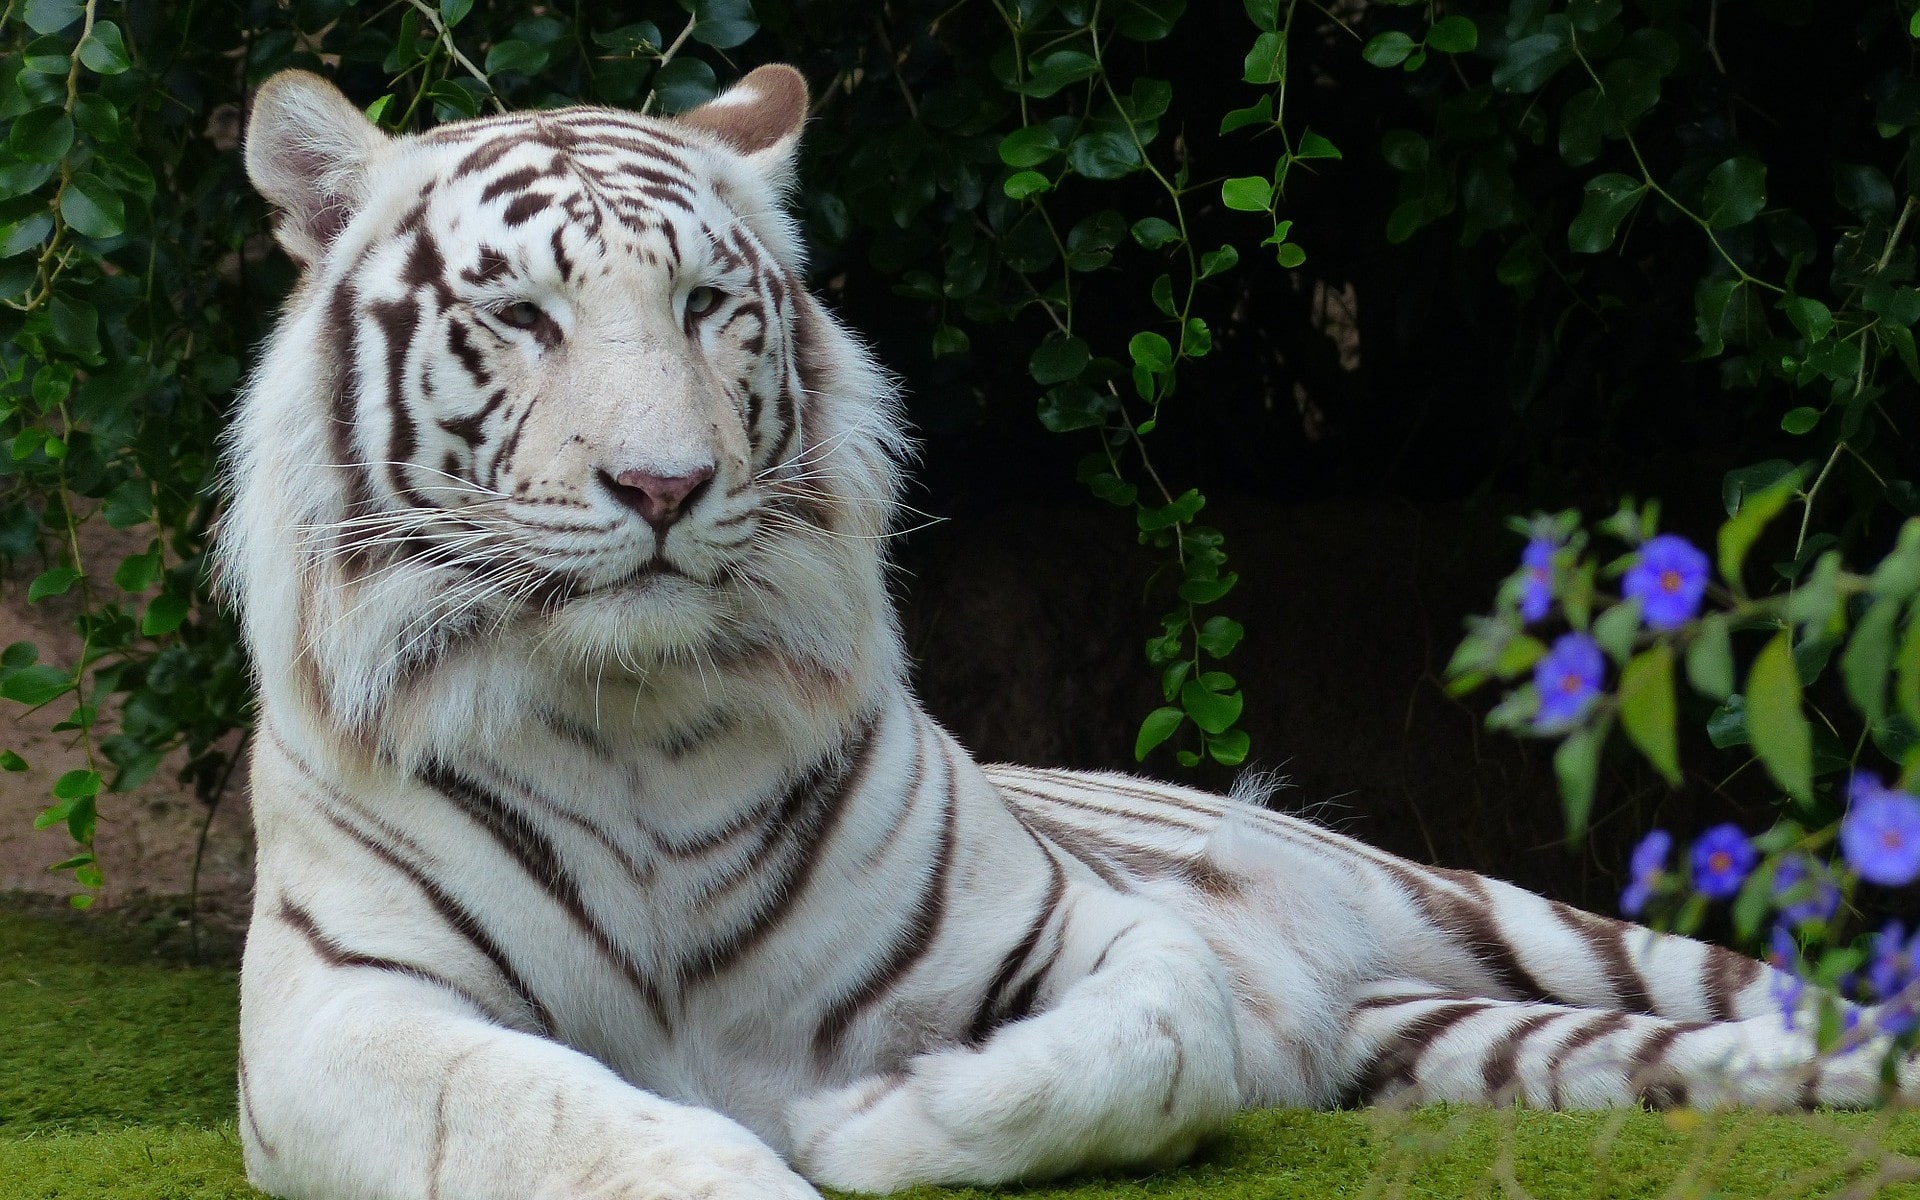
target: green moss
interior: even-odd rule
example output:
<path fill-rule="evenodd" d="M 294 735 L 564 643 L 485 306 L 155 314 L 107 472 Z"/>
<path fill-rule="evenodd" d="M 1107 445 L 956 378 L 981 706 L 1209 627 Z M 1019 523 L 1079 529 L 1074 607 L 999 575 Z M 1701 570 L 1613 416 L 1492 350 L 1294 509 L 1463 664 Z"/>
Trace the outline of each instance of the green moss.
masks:
<path fill-rule="evenodd" d="M 142 935 L 102 922 L 79 924 L 0 910 L 0 1065 L 0 1137 L 29 1131 L 80 1130 L 136 1124 L 212 1126 L 235 1115 L 236 977 L 232 970 L 180 967 L 152 955 Z"/>
<path fill-rule="evenodd" d="M 1920 1155 L 1920 1115 L 1849 1114 L 1791 1117 L 1750 1114 L 1566 1114 L 1431 1107 L 1413 1113 L 1276 1111 L 1247 1114 L 1193 1164 L 1147 1176 L 1108 1176 L 1060 1185 L 998 1190 L 918 1189 L 910 1200 L 961 1200 L 993 1194 L 1039 1200 L 1313 1200 L 1324 1197 L 1536 1197 L 1540 1200 L 1609 1200 L 1642 1197 L 1782 1197 L 1831 1195 L 1873 1178 L 1890 1154 Z M 232 1200 L 260 1196 L 245 1185 L 234 1122 L 235 975 L 231 969 L 182 967 L 154 951 L 155 931 L 0 910 L 0 1200 Z M 1900 1183 L 1878 1194 L 1920 1199 L 1920 1184 Z"/>
<path fill-rule="evenodd" d="M 10 1200 L 241 1200 L 263 1196 L 245 1183 L 237 1131 L 230 1122 L 211 1128 L 165 1128 L 138 1126 L 104 1131 L 14 1137 L 0 1136 L 0 1195 Z"/>

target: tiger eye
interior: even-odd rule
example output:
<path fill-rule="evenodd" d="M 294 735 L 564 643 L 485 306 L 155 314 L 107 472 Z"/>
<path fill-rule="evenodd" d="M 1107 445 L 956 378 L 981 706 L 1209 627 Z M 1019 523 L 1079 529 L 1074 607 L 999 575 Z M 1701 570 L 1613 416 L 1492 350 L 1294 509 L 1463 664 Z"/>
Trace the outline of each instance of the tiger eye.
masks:
<path fill-rule="evenodd" d="M 498 315 L 500 320 L 511 327 L 524 330 L 533 328 L 541 322 L 545 315 L 542 309 L 535 303 L 522 300 L 507 306 L 499 311 Z"/>
<path fill-rule="evenodd" d="M 699 316 L 711 311 L 719 302 L 719 294 L 716 288 L 703 285 L 690 290 L 686 299 L 686 310 L 690 315 Z"/>

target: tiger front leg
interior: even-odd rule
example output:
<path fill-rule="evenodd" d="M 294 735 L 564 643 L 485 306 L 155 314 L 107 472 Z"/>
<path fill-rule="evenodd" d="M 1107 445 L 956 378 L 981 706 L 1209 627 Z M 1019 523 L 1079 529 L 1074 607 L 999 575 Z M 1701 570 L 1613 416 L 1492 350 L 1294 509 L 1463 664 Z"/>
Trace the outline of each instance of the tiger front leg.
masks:
<path fill-rule="evenodd" d="M 1238 1046 L 1228 986 L 1221 964 L 1197 932 L 1152 903 L 1088 886 L 1076 900 L 1069 888 L 1059 951 L 1034 997 L 1038 1015 L 1002 1025 L 977 1045 L 933 1050 L 910 1059 L 902 1071 L 794 1102 L 787 1120 L 796 1166 L 822 1186 L 884 1193 L 917 1184 L 991 1184 L 1104 1166 L 1152 1166 L 1181 1161 L 1238 1110 Z"/>
<path fill-rule="evenodd" d="M 817 1193 L 750 1131 L 716 1112 L 674 1103 L 631 1086 L 597 1061 L 547 1038 L 503 1027 L 457 993 L 425 977 L 394 971 L 365 955 L 320 960 L 276 922 L 256 917 L 244 970 L 240 1089 L 242 1141 L 250 1182 L 283 1200 L 819 1200 Z"/>

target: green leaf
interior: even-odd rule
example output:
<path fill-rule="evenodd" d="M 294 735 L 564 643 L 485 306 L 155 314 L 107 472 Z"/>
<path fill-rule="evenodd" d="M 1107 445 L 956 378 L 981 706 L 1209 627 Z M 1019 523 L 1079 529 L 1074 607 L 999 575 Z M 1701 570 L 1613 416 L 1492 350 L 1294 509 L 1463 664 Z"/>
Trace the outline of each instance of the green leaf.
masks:
<path fill-rule="evenodd" d="M 69 566 L 56 566 L 38 575 L 31 583 L 28 590 L 28 602 L 32 604 L 51 596 L 64 595 L 80 577 L 80 572 Z"/>
<path fill-rule="evenodd" d="M 1269 32 L 1277 30 L 1279 26 L 1278 0 L 1243 0 L 1243 6 L 1249 21 L 1259 30 Z"/>
<path fill-rule="evenodd" d="M 1632 57 L 1620 57 L 1609 63 L 1600 71 L 1607 101 L 1616 120 L 1622 125 L 1628 125 L 1654 108 L 1659 100 L 1661 78 L 1659 72 L 1646 63 Z"/>
<path fill-rule="evenodd" d="M 1433 24 L 1428 32 L 1426 43 L 1433 50 L 1454 54 L 1468 53 L 1477 48 L 1479 38 L 1477 26 L 1470 18 L 1462 15 L 1450 15 Z"/>
<path fill-rule="evenodd" d="M 1877 566 L 1869 577 L 1868 589 L 1871 595 L 1903 598 L 1920 590 L 1920 516 L 1909 520 L 1901 526 L 1894 550 Z"/>
<path fill-rule="evenodd" d="M 86 769 L 75 769 L 62 774 L 52 787 L 52 795 L 60 799 L 70 800 L 96 796 L 101 791 L 103 780 L 97 771 Z"/>
<path fill-rule="evenodd" d="M 1584 839 L 1591 813 L 1599 763 L 1599 752 L 1607 732 L 1603 725 L 1578 730 L 1567 737 L 1555 751 L 1553 763 L 1560 790 L 1569 842 L 1576 843 Z"/>
<path fill-rule="evenodd" d="M 73 687 L 73 681 L 65 671 L 49 665 L 31 665 L 8 674 L 0 682 L 0 696 L 33 707 L 46 703 Z"/>
<path fill-rule="evenodd" d="M 1010 167 L 1025 168 L 1039 165 L 1059 154 L 1062 148 L 1055 133 L 1049 126 L 1027 126 L 1009 134 L 1001 140 L 998 149 L 1000 160 Z"/>
<path fill-rule="evenodd" d="M 1002 185 L 1004 194 L 1015 201 L 1022 200 L 1046 192 L 1052 185 L 1047 177 L 1035 171 L 1025 170 L 1012 175 Z"/>
<path fill-rule="evenodd" d="M 1761 650 L 1749 674 L 1745 694 L 1746 725 L 1759 758 L 1775 782 L 1790 795 L 1804 802 L 1811 801 L 1811 729 L 1801 707 L 1801 683 L 1793 661 L 1790 632 L 1782 630 Z"/>
<path fill-rule="evenodd" d="M 1688 678 L 1695 690 L 1712 699 L 1724 700 L 1732 693 L 1735 680 L 1728 621 L 1724 614 L 1712 613 L 1701 619 L 1694 637 L 1687 648 L 1686 667 Z"/>
<path fill-rule="evenodd" d="M 8 146 L 18 158 L 36 162 L 56 162 L 63 158 L 71 147 L 74 139 L 74 122 L 62 109 L 46 108 L 30 112 L 14 120 L 8 136 Z"/>
<path fill-rule="evenodd" d="M 1780 428 L 1787 433 L 1798 436 L 1809 432 L 1817 426 L 1821 415 L 1819 410 L 1811 407 L 1801 406 L 1788 411 L 1781 419 Z"/>
<path fill-rule="evenodd" d="M 439 0 L 439 10 L 444 24 L 450 29 L 456 27 L 468 14 L 473 6 L 474 0 Z"/>
<path fill-rule="evenodd" d="M 1870 724 L 1878 724 L 1886 714 L 1888 677 L 1893 665 L 1895 627 L 1902 601 L 1893 597 L 1881 597 L 1871 605 L 1854 630 L 1841 659 L 1841 673 L 1850 699 Z"/>
<path fill-rule="evenodd" d="M 1201 648 L 1214 658 L 1225 658 L 1236 648 L 1244 636 L 1245 629 L 1238 621 L 1222 616 L 1213 616 L 1201 625 L 1196 641 Z"/>
<path fill-rule="evenodd" d="M 125 231 L 125 208 L 121 196 L 102 180 L 88 172 L 73 176 L 61 194 L 60 211 L 68 226 L 85 236 L 97 238 L 112 238 Z"/>
<path fill-rule="evenodd" d="M 13 773 L 25 772 L 30 769 L 28 763 L 18 754 L 11 750 L 0 751 L 0 770 Z"/>
<path fill-rule="evenodd" d="M 1342 159 L 1342 153 L 1330 140 L 1308 128 L 1302 135 L 1293 155 L 1297 160 Z"/>
<path fill-rule="evenodd" d="M 1795 296 L 1782 302 L 1781 306 L 1796 329 L 1810 342 L 1823 340 L 1833 327 L 1833 316 L 1827 305 L 1813 297 Z"/>
<path fill-rule="evenodd" d="M 1237 265 L 1239 258 L 1237 250 L 1231 244 L 1223 245 L 1217 250 L 1206 253 L 1202 258 L 1200 278 L 1205 279 L 1223 273 Z"/>
<path fill-rule="evenodd" d="M 1186 713 L 1200 729 L 1209 734 L 1219 734 L 1231 727 L 1238 720 L 1243 708 L 1243 698 L 1238 691 L 1222 694 L 1208 690 L 1199 680 L 1189 680 L 1181 687 L 1180 702 Z"/>
<path fill-rule="evenodd" d="M 1287 57 L 1285 36 L 1278 32 L 1262 32 L 1243 61 L 1243 82 L 1257 85 L 1269 85 L 1282 82 L 1286 77 Z"/>
<path fill-rule="evenodd" d="M 1306 260 L 1306 254 L 1303 248 L 1294 243 L 1289 242 L 1279 245 L 1276 253 L 1278 264 L 1284 268 L 1291 269 L 1302 265 Z"/>
<path fill-rule="evenodd" d="M 163 565 L 157 542 L 149 551 L 124 557 L 114 575 L 114 583 L 123 590 L 135 594 L 146 592 L 159 579 Z"/>
<path fill-rule="evenodd" d="M 1596 33 L 1619 16 L 1621 9 L 1620 0 L 1569 0 L 1568 16 L 1574 28 L 1583 33 Z"/>
<path fill-rule="evenodd" d="M 502 72 L 536 74 L 546 66 L 549 59 L 549 51 L 544 47 L 520 39 L 508 39 L 496 43 L 489 49 L 485 62 L 485 70 L 489 75 Z"/>
<path fill-rule="evenodd" d="M 1408 35 L 1399 31 L 1386 31 L 1373 36 L 1363 47 L 1362 56 L 1369 64 L 1383 69 L 1398 66 L 1414 51 L 1418 44 Z"/>
<path fill-rule="evenodd" d="M 1244 762 L 1250 748 L 1250 736 L 1242 729 L 1230 729 L 1219 734 L 1209 735 L 1206 739 L 1207 753 L 1217 762 L 1225 766 L 1237 766 Z"/>
<path fill-rule="evenodd" d="M 1492 73 L 1491 80 L 1495 88 L 1502 91 L 1529 93 L 1540 90 L 1551 77 L 1572 60 L 1572 52 L 1562 37 L 1556 34 L 1541 33 L 1511 41 Z"/>
<path fill-rule="evenodd" d="M 937 358 L 966 352 L 970 347 L 970 340 L 967 334 L 959 328 L 949 324 L 943 324 L 936 327 L 932 341 L 932 355 Z M 112 523 L 111 516 L 108 523 Z"/>
<path fill-rule="evenodd" d="M 22 16 L 29 29 L 38 34 L 53 34 L 65 29 L 81 19 L 86 6 L 78 0 L 27 0 Z"/>
<path fill-rule="evenodd" d="M 1237 211 L 1252 212 L 1266 212 L 1273 192 L 1269 180 L 1262 176 L 1231 177 L 1223 182 L 1221 190 L 1222 201 L 1227 208 Z"/>
<path fill-rule="evenodd" d="M 1120 131 L 1100 131 L 1082 135 L 1074 140 L 1067 152 L 1067 161 L 1070 168 L 1086 178 L 1100 180 L 1118 179 L 1140 168 L 1142 164 L 1139 148 L 1131 136 Z"/>
<path fill-rule="evenodd" d="M 1173 362 L 1172 346 L 1165 336 L 1149 331 L 1134 334 L 1128 343 L 1129 356 L 1135 364 L 1151 372 L 1158 374 L 1171 369 Z"/>
<path fill-rule="evenodd" d="M 695 0 L 692 9 L 696 19 L 691 35 L 695 41 L 722 50 L 731 49 L 749 40 L 760 27 L 750 0 Z"/>
<path fill-rule="evenodd" d="M 1588 88 L 1571 97 L 1562 110 L 1558 141 L 1559 154 L 1566 165 L 1578 167 L 1594 161 L 1602 151 L 1607 115 L 1603 99 L 1598 89 Z"/>
<path fill-rule="evenodd" d="M 1591 636 L 1610 659 L 1624 665 L 1632 655 L 1641 620 L 1641 607 L 1638 599 L 1611 606 L 1592 622 Z"/>
<path fill-rule="evenodd" d="M 1268 94 L 1261 96 L 1257 102 L 1250 106 L 1232 110 L 1223 116 L 1220 123 L 1219 132 L 1222 136 L 1249 125 L 1271 125 L 1274 120 L 1274 112 L 1272 96 Z"/>
<path fill-rule="evenodd" d="M 1161 218 L 1147 217 L 1135 222 L 1131 228 L 1131 235 L 1138 244 L 1147 249 L 1157 249 L 1180 240 L 1180 234 L 1177 227 Z"/>
<path fill-rule="evenodd" d="M 1704 218 L 1715 229 L 1741 226 L 1755 217 L 1766 207 L 1765 165 L 1757 160 L 1741 157 L 1724 161 L 1708 175 L 1703 194 Z"/>
<path fill-rule="evenodd" d="M 141 622 L 141 633 L 146 636 L 157 637 L 172 633 L 182 625 L 188 610 L 188 603 L 185 597 L 169 593 L 162 593 L 154 598 L 149 604 Z"/>
<path fill-rule="evenodd" d="M 1045 385 L 1060 383 L 1076 378 L 1092 359 L 1089 345 L 1081 338 L 1056 332 L 1050 334 L 1030 356 L 1029 375 L 1038 383 Z"/>
<path fill-rule="evenodd" d="M 663 110 L 670 114 L 687 111 L 713 98 L 717 91 L 717 80 L 712 67 L 702 59 L 682 56 L 660 66 L 653 83 L 653 90 Z"/>
<path fill-rule="evenodd" d="M 1228 572 L 1217 579 L 1186 579 L 1176 591 L 1182 600 L 1195 605 L 1204 605 L 1214 603 L 1229 593 L 1238 582 L 1237 572 Z"/>
<path fill-rule="evenodd" d="M 107 76 L 117 75 L 129 69 L 131 64 L 122 33 L 117 24 L 109 20 L 95 22 L 89 37 L 79 46 L 78 55 L 82 64 L 96 74 Z"/>
<path fill-rule="evenodd" d="M 1861 218 L 1876 217 L 1886 221 L 1892 221 L 1896 200 L 1894 189 L 1884 173 L 1876 167 L 1862 164 L 1836 164 L 1832 171 L 1835 188 L 1835 200 L 1850 212 Z"/>
<path fill-rule="evenodd" d="M 1797 492 L 1802 473 L 1799 469 L 1794 469 L 1758 491 L 1746 494 L 1741 501 L 1738 512 L 1722 525 L 1718 534 L 1718 557 L 1721 576 L 1737 594 L 1744 594 L 1741 573 L 1746 554 L 1765 527 L 1786 505 Z"/>
<path fill-rule="evenodd" d="M 1165 39 L 1170 34 L 1186 7 L 1186 0 L 1121 0 L 1114 12 L 1114 25 L 1121 36 L 1137 42 L 1152 42 Z"/>
<path fill-rule="evenodd" d="M 1160 707 L 1149 713 L 1143 721 L 1137 736 L 1134 750 L 1137 761 L 1141 761 L 1154 749 L 1168 740 L 1179 728 L 1186 718 L 1186 714 L 1180 709 L 1171 707 Z"/>
<path fill-rule="evenodd" d="M 1014 86 L 1012 90 L 1034 98 L 1048 98 L 1071 84 L 1091 77 L 1099 70 L 1099 64 L 1092 56 L 1078 50 L 1058 50 L 1029 63 L 1030 76 L 1024 83 Z"/>
<path fill-rule="evenodd" d="M 1901 713 L 1916 726 L 1920 726 L 1920 604 L 1910 608 L 1904 636 L 1896 653 L 1895 668 L 1894 696 Z"/>
<path fill-rule="evenodd" d="M 1568 247 L 1576 253 L 1599 253 L 1611 246 L 1621 223 L 1638 203 L 1645 189 L 1642 182 L 1622 174 L 1608 173 L 1595 178 L 1586 185 L 1582 208 L 1568 228 Z"/>
<path fill-rule="evenodd" d="M 1632 658 L 1623 671 L 1620 682 L 1620 718 L 1622 727 L 1632 742 L 1673 787 L 1682 782 L 1677 759 L 1676 717 L 1672 649 L 1663 641 Z"/>
<path fill-rule="evenodd" d="M 1151 297 L 1154 304 L 1161 312 L 1170 317 L 1176 315 L 1172 292 L 1172 283 L 1170 275 L 1164 273 L 1157 277 L 1151 288 Z"/>

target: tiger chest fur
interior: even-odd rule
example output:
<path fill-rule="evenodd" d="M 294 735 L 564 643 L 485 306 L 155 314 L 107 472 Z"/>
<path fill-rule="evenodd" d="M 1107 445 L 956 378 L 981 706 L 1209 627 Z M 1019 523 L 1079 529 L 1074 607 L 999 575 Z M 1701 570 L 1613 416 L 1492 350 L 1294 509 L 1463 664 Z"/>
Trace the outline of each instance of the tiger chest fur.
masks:
<path fill-rule="evenodd" d="M 1582 1106 L 1653 1100 L 1862 1103 L 1877 1095 L 1870 1063 L 1818 1063 L 1804 1035 L 1782 1031 L 1760 963 L 1559 906 L 1492 880 L 1418 866 L 1253 803 L 1118 776 L 978 766 L 914 701 L 881 573 L 907 439 L 887 376 L 802 286 L 800 243 L 784 207 L 807 96 L 797 72 L 772 66 L 672 121 L 592 108 L 496 117 L 390 139 L 318 77 L 289 72 L 262 88 L 248 133 L 247 164 L 304 276 L 250 382 L 229 450 L 231 505 L 220 540 L 224 587 L 241 609 L 262 703 L 253 779 L 260 866 L 242 983 L 241 1126 L 250 1177 L 285 1197 L 812 1197 L 809 1181 L 877 1192 L 924 1182 L 1002 1182 L 1099 1166 L 1173 1163 L 1247 1105 L 1334 1103 L 1383 1095 Z"/>

